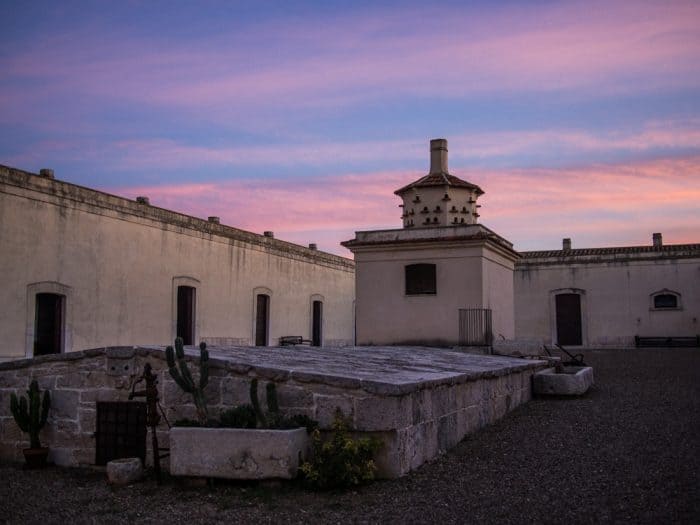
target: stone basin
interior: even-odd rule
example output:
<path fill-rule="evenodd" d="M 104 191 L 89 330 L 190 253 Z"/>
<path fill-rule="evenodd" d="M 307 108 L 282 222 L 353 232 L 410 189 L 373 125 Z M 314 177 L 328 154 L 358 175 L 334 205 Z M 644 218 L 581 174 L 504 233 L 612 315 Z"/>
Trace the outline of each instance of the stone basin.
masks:
<path fill-rule="evenodd" d="M 533 392 L 537 395 L 550 395 L 573 396 L 583 395 L 594 383 L 593 368 L 581 366 L 564 366 L 559 373 L 554 367 L 537 372 L 533 376 Z"/>
<path fill-rule="evenodd" d="M 286 430 L 180 427 L 173 427 L 170 431 L 170 474 L 178 476 L 187 476 L 253 480 L 277 478 L 290 479 L 295 477 L 301 462 L 307 458 L 309 447 L 309 438 L 305 428 Z"/>

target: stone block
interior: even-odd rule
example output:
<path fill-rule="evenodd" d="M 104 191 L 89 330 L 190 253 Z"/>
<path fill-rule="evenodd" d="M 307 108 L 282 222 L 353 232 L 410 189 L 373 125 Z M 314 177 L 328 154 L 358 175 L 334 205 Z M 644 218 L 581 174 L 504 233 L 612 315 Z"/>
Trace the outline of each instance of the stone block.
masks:
<path fill-rule="evenodd" d="M 297 475 L 300 462 L 308 456 L 309 438 L 305 429 L 280 430 L 261 430 L 173 427 L 170 432 L 170 471 L 172 475 L 183 476 L 196 476 L 233 479 L 261 479 L 276 478 L 291 479 Z"/>
<path fill-rule="evenodd" d="M 80 392 L 76 390 L 54 390 L 51 394 L 51 402 L 50 417 L 54 420 L 65 419 L 76 420 L 78 416 L 78 407 L 80 396 Z"/>
<path fill-rule="evenodd" d="M 439 452 L 446 452 L 461 441 L 462 436 L 460 435 L 458 421 L 458 411 L 456 411 L 439 418 L 437 424 L 437 439 Z"/>
<path fill-rule="evenodd" d="M 354 423 L 355 429 L 363 431 L 380 431 L 404 428 L 412 425 L 414 418 L 413 413 L 414 401 L 413 396 L 407 395 L 403 396 L 377 396 L 354 398 Z"/>
<path fill-rule="evenodd" d="M 412 467 L 411 461 L 413 457 L 414 449 L 408 446 L 409 442 L 409 429 L 402 430 L 372 433 L 372 436 L 380 440 L 382 445 L 375 455 L 374 461 L 377 467 L 377 477 L 387 479 L 392 479 L 397 478 L 409 472 Z"/>
<path fill-rule="evenodd" d="M 76 448 L 72 449 L 71 453 L 71 457 L 70 461 L 72 466 L 87 466 L 95 464 L 95 450 L 94 445 L 91 447 L 83 446 L 80 448 Z"/>
<path fill-rule="evenodd" d="M 318 421 L 321 428 L 326 429 L 330 428 L 333 422 L 337 410 L 340 409 L 344 418 L 354 421 L 354 401 L 352 397 L 348 396 L 329 396 L 314 394 L 314 403 L 316 408 L 315 419 Z"/>
<path fill-rule="evenodd" d="M 249 394 L 250 382 L 248 378 L 237 377 L 225 377 L 221 379 L 221 404 L 228 407 L 232 407 L 237 405 L 250 403 L 250 398 Z"/>
<path fill-rule="evenodd" d="M 11 417 L 4 417 L 0 418 L 0 440 L 5 443 L 9 442 L 26 441 L 28 444 L 29 438 L 24 432 L 22 432 L 14 420 L 14 418 L 10 416 Z"/>
<path fill-rule="evenodd" d="M 457 401 L 456 389 L 450 386 L 440 386 L 430 390 L 431 394 L 433 407 L 432 410 L 433 418 L 438 418 L 443 415 L 447 414 L 454 411 L 458 408 Z"/>
<path fill-rule="evenodd" d="M 80 431 L 77 421 L 67 420 L 52 420 L 50 419 L 40 434 L 42 443 L 50 447 L 56 446 L 63 447 L 75 447 Z"/>
<path fill-rule="evenodd" d="M 311 391 L 302 387 L 283 384 L 277 386 L 277 394 L 280 407 L 287 408 L 312 408 L 314 403 L 313 394 Z"/>
<path fill-rule="evenodd" d="M 419 424 L 425 421 L 433 419 L 433 405 L 431 391 L 430 389 L 423 389 L 410 396 L 412 403 L 412 425 Z"/>
<path fill-rule="evenodd" d="M 6 371 L 0 371 L 0 389 L 12 389 L 20 387 L 24 387 L 27 380 L 24 378 L 18 379 L 15 371 L 10 370 Z"/>
<path fill-rule="evenodd" d="M 103 372 L 96 372 L 74 371 L 74 372 L 56 376 L 56 389 L 78 389 L 101 388 L 109 387 L 113 389 L 116 385 L 114 377 L 109 377 Z"/>
<path fill-rule="evenodd" d="M 93 434 L 96 430 L 96 410 L 94 409 L 81 408 L 79 411 L 78 418 L 79 428 L 81 433 L 86 433 Z"/>
<path fill-rule="evenodd" d="M 141 372 L 138 367 L 137 362 L 132 348 L 131 355 L 127 357 L 121 357 L 111 356 L 106 359 L 104 373 L 108 376 L 114 376 L 129 377 L 139 375 Z"/>
<path fill-rule="evenodd" d="M 87 405 L 95 407 L 97 402 L 103 402 L 124 401 L 124 393 L 114 389 L 100 388 L 98 389 L 92 388 L 90 389 L 80 391 L 80 404 L 84 406 Z"/>
<path fill-rule="evenodd" d="M 75 466 L 73 462 L 73 449 L 54 446 L 49 447 L 49 452 L 48 461 L 58 466 Z"/>
<path fill-rule="evenodd" d="M 106 466 L 107 479 L 109 483 L 115 485 L 126 485 L 140 480 L 143 476 L 143 466 L 140 458 L 123 458 L 109 461 Z"/>
<path fill-rule="evenodd" d="M 467 435 L 481 428 L 480 413 L 479 406 L 474 405 L 457 411 L 457 429 L 460 436 L 460 440 L 464 438 Z"/>
<path fill-rule="evenodd" d="M 533 377 L 533 389 L 535 394 L 543 395 L 577 396 L 586 393 L 594 381 L 592 367 L 581 367 L 567 366 L 563 368 L 563 373 L 557 373 L 555 368 L 549 368 L 536 373 Z"/>

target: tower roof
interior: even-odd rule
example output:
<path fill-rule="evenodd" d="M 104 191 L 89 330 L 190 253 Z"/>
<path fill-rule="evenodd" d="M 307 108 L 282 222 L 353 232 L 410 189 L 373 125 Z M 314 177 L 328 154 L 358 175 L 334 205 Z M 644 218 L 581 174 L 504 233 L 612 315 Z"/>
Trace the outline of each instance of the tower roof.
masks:
<path fill-rule="evenodd" d="M 446 139 L 432 139 L 430 142 L 430 172 L 425 176 L 410 184 L 399 189 L 394 192 L 396 195 L 400 195 L 410 189 L 423 187 L 448 186 L 459 188 L 464 188 L 476 191 L 477 195 L 484 194 L 483 190 L 478 186 L 458 178 L 448 173 L 448 151 Z"/>
<path fill-rule="evenodd" d="M 485 192 L 478 186 L 445 172 L 439 173 L 430 173 L 415 181 L 393 192 L 397 195 L 400 195 L 410 189 L 423 187 L 446 186 L 461 188 L 465 188 L 473 190 L 479 195 L 481 195 Z"/>

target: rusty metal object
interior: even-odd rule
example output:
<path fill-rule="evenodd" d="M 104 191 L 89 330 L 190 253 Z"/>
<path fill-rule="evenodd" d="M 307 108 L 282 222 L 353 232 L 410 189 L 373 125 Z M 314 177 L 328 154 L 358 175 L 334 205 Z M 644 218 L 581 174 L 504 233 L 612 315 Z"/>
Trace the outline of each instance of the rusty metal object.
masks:
<path fill-rule="evenodd" d="M 154 469 L 158 484 L 162 482 L 161 473 L 160 460 L 169 456 L 169 449 L 159 447 L 156 428 L 161 419 L 160 410 L 158 391 L 157 387 L 158 381 L 157 375 L 153 373 L 150 363 L 144 364 L 144 371 L 141 377 L 132 385 L 132 391 L 129 395 L 129 401 L 136 397 L 145 397 L 147 405 L 147 416 L 146 421 L 151 430 Z M 136 391 L 135 388 L 137 384 L 145 381 L 146 387 L 144 390 Z M 166 424 L 170 427 L 169 423 L 163 414 Z"/>

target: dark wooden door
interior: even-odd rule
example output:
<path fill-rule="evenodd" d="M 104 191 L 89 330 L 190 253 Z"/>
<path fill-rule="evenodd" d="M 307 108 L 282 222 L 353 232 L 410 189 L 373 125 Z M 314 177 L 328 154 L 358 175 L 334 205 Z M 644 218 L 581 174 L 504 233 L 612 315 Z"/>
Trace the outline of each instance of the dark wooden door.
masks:
<path fill-rule="evenodd" d="M 582 345 L 582 332 L 581 309 L 580 295 L 576 294 L 560 294 L 555 296 L 556 306 L 556 318 L 557 340 L 558 344 L 575 346 Z"/>
<path fill-rule="evenodd" d="M 186 286 L 178 286 L 177 295 L 177 337 L 181 337 L 185 345 L 194 345 L 195 312 L 196 290 L 194 287 Z"/>
<path fill-rule="evenodd" d="M 258 294 L 256 300 L 256 313 L 255 336 L 255 346 L 267 346 L 268 342 L 269 303 L 269 296 L 264 294 Z"/>
<path fill-rule="evenodd" d="M 320 301 L 313 301 L 313 311 L 312 334 L 312 346 L 321 346 L 322 338 L 322 315 L 323 303 Z"/>
<path fill-rule="evenodd" d="M 40 293 L 36 295 L 36 308 L 34 350 L 34 355 L 43 355 L 60 353 L 62 348 L 63 334 L 63 322 L 64 296 L 56 294 L 46 293 Z"/>

